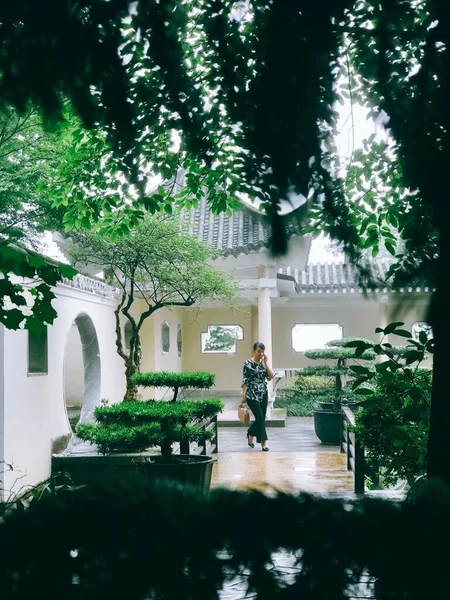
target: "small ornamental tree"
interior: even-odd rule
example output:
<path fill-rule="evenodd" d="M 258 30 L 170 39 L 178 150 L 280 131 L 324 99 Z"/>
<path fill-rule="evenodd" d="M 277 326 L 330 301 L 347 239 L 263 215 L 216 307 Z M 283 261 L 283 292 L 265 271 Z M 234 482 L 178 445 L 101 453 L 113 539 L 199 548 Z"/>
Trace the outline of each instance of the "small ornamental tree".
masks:
<path fill-rule="evenodd" d="M 132 385 L 151 387 L 171 387 L 175 391 L 172 402 L 144 401 L 131 401 L 110 406 L 97 407 L 93 412 L 98 424 L 81 424 L 77 426 L 76 432 L 79 437 L 95 443 L 103 454 L 111 451 L 124 450 L 142 450 L 149 447 L 160 446 L 162 457 L 169 460 L 172 453 L 172 445 L 177 442 L 190 441 L 204 442 L 213 436 L 214 432 L 198 425 L 204 420 L 215 417 L 223 408 L 222 402 L 217 399 L 193 400 L 183 400 L 175 402 L 179 389 L 193 388 L 198 389 L 208 389 L 214 385 L 215 374 L 205 372 L 177 373 L 165 372 L 156 372 L 152 373 L 137 373 L 132 376 Z"/>
<path fill-rule="evenodd" d="M 305 393 L 315 398 L 317 402 L 330 402 L 334 411 L 339 411 L 343 402 L 355 401 L 355 394 L 344 385 L 356 376 L 350 368 L 349 363 L 355 362 L 355 353 L 353 349 L 344 347 L 345 343 L 357 340 L 363 343 L 372 343 L 360 338 L 343 338 L 345 339 L 331 341 L 326 344 L 326 348 L 309 350 L 304 353 L 306 357 L 313 360 L 323 360 L 326 364 L 308 366 L 299 370 L 298 377 L 303 378 L 313 377 L 319 382 Z M 371 361 L 377 356 L 373 350 L 366 350 L 358 356 L 358 360 Z M 322 379 L 325 377 L 330 378 L 333 383 L 331 385 Z M 318 375 L 322 377 L 317 379 Z"/>
<path fill-rule="evenodd" d="M 126 386 L 125 400 L 135 399 L 135 386 L 132 381 L 132 376 L 139 371 L 141 355 L 140 333 L 145 321 L 158 310 L 165 307 L 188 307 L 206 300 L 216 300 L 232 307 L 237 300 L 237 287 L 233 279 L 221 272 L 211 264 L 216 255 L 211 248 L 193 236 L 183 232 L 177 217 L 159 213 L 154 215 L 147 214 L 138 225 L 126 235 L 112 239 L 95 231 L 73 235 L 75 244 L 70 252 L 76 265 L 100 265 L 108 272 L 111 280 L 122 292 L 116 311 L 116 342 L 117 352 L 125 362 Z M 129 352 L 124 349 L 121 316 L 130 323 Z M 133 305 L 138 298 L 144 302 L 144 309 L 137 317 L 133 311 Z"/>
<path fill-rule="evenodd" d="M 174 403 L 151 401 L 131 401 L 110 406 L 97 407 L 93 413 L 98 422 L 94 424 L 79 424 L 76 429 L 77 435 L 81 438 L 95 443 L 103 454 L 116 451 L 141 451 L 151 447 L 159 446 L 163 457 L 169 460 L 172 453 L 172 445 L 177 442 L 190 441 L 203 442 L 213 437 L 214 432 L 201 427 L 200 423 L 206 419 L 215 417 L 223 408 L 222 402 L 216 398 L 206 400 L 193 400 Z"/>

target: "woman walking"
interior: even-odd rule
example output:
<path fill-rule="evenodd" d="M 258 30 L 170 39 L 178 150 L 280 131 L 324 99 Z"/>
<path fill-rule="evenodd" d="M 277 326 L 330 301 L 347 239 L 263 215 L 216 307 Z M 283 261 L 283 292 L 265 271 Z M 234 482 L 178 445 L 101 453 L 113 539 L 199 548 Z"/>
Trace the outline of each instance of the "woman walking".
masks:
<path fill-rule="evenodd" d="M 256 342 L 253 346 L 253 357 L 245 361 L 243 369 L 243 376 L 241 400 L 241 404 L 247 403 L 253 414 L 255 419 L 249 428 L 247 434 L 248 445 L 253 448 L 254 446 L 254 437 L 256 437 L 257 442 L 261 444 L 263 451 L 269 451 L 267 444 L 267 434 L 265 424 L 265 420 L 268 401 L 267 381 L 273 379 L 274 373 L 268 363 L 268 359 L 265 353 L 265 345 L 260 342 Z"/>

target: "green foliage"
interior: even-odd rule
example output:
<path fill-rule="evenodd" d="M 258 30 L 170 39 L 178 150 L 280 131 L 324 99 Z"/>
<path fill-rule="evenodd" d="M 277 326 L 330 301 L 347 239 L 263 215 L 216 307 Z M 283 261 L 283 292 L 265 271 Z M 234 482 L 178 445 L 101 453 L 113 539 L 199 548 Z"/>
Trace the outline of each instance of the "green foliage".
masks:
<path fill-rule="evenodd" d="M 377 498 L 326 498 L 303 493 L 297 495 L 216 489 L 205 495 L 180 486 L 159 483 L 151 486 L 116 486 L 112 488 L 81 486 L 46 497 L 23 510 L 10 511 L 0 523 L 0 537 L 4 558 L 0 563 L 1 599 L 26 598 L 31 589 L 38 597 L 71 598 L 76 580 L 77 597 L 121 599 L 125 589 L 130 598 L 177 598 L 213 600 L 232 591 L 238 581 L 242 595 L 292 600 L 299 597 L 300 589 L 305 600 L 352 597 L 360 591 L 381 600 L 443 598 L 448 584 L 446 543 L 450 535 L 450 490 L 442 484 L 429 485 L 411 501 L 394 502 Z M 251 514 L 265 524 L 264 531 L 257 533 L 253 544 L 248 544 L 248 531 L 243 531 L 240 514 Z M 427 551 L 417 552 L 418 538 Z"/>
<path fill-rule="evenodd" d="M 0 323 L 11 329 L 26 328 L 35 332 L 42 329 L 44 325 L 53 323 L 56 314 L 52 306 L 54 294 L 51 288 L 64 277 L 73 277 L 75 271 L 69 267 L 48 261 L 30 251 L 39 247 L 44 229 L 50 228 L 58 222 L 58 214 L 51 209 L 51 202 L 47 196 L 40 194 L 38 188 L 41 183 L 51 177 L 65 148 L 64 141 L 57 132 L 45 131 L 36 110 L 28 109 L 18 113 L 8 105 L 0 105 L 0 316 Z M 23 278 L 28 280 L 25 284 Z"/>
<path fill-rule="evenodd" d="M 220 351 L 225 352 L 235 348 L 236 342 L 239 337 L 238 329 L 241 327 L 231 326 L 211 326 L 208 331 L 209 335 L 204 346 L 204 352 Z"/>
<path fill-rule="evenodd" d="M 432 380 L 432 372 L 425 369 L 415 369 L 407 377 L 403 371 L 392 372 L 388 370 L 378 373 L 375 382 L 375 388 L 371 395 L 366 396 L 361 409 L 356 415 L 356 433 L 365 448 L 369 466 L 380 469 L 384 482 L 387 486 L 396 484 L 398 480 L 406 480 L 410 485 L 420 476 L 426 474 L 428 434 L 430 421 L 430 411 Z"/>
<path fill-rule="evenodd" d="M 77 271 L 68 265 L 59 264 L 19 248 L 0 244 L 0 272 L 3 276 L 0 280 L 0 321 L 6 328 L 15 330 L 23 327 L 36 334 L 40 334 L 46 324 L 52 324 L 57 315 L 52 303 L 55 297 L 52 288 L 64 277 L 72 279 Z M 21 282 L 25 279 L 25 283 Z"/>
<path fill-rule="evenodd" d="M 132 377 L 133 384 L 139 386 L 162 388 L 160 387 L 183 388 L 208 389 L 214 385 L 215 379 L 215 374 L 207 372 L 171 372 L 161 371 L 159 372 L 135 373 Z"/>
<path fill-rule="evenodd" d="M 379 343 L 372 343 L 354 340 L 346 343 L 346 347 L 353 349 L 355 358 L 368 351 L 373 351 L 376 355 L 385 358 L 382 362 L 374 363 L 367 367 L 359 365 L 350 367 L 351 371 L 357 376 L 352 385 L 356 394 L 365 395 L 370 395 L 372 391 L 370 384 L 381 374 L 386 372 L 395 373 L 399 371 L 404 373 L 405 377 L 410 378 L 412 373 L 429 355 L 434 353 L 434 338 L 430 337 L 431 333 L 424 330 L 420 332 L 419 340 L 414 339 L 411 333 L 403 328 L 404 322 L 394 322 L 389 324 L 384 328 L 377 328 L 374 333 L 383 334 Z M 407 346 L 394 346 L 389 342 L 384 341 L 387 335 L 395 335 L 399 337 L 406 338 Z"/>
<path fill-rule="evenodd" d="M 366 447 L 368 459 L 372 466 L 380 468 L 386 485 L 394 485 L 399 478 L 411 483 L 426 471 L 427 450 L 430 415 L 432 380 L 432 372 L 419 366 L 434 350 L 434 339 L 429 338 L 430 331 L 420 331 L 419 340 L 414 339 L 410 332 L 404 329 L 404 322 L 393 322 L 382 328 L 377 328 L 375 332 L 383 335 L 377 344 L 355 341 L 348 342 L 347 346 L 355 350 L 355 355 L 372 350 L 385 360 L 366 366 L 351 367 L 356 377 L 352 385 L 355 394 L 360 396 L 362 409 L 357 414 L 357 432 L 361 441 Z M 405 339 L 408 345 L 395 347 L 385 340 L 387 335 L 391 336 L 395 335 Z"/>
<path fill-rule="evenodd" d="M 174 404 L 161 401 L 138 401 L 121 403 L 108 406 L 95 407 L 94 415 L 98 422 L 108 425 L 118 423 L 129 425 L 136 424 L 142 424 L 162 421 L 166 419 L 175 420 L 180 423 L 197 422 L 214 417 L 222 410 L 223 406 L 221 400 L 209 399 L 207 400 L 201 400 L 181 401 Z"/>
<path fill-rule="evenodd" d="M 135 390 L 130 377 L 140 369 L 140 332 L 145 321 L 158 310 L 165 307 L 181 307 L 200 306 L 206 300 L 217 300 L 233 308 L 237 302 L 237 283 L 232 277 L 216 268 L 212 263 L 215 254 L 209 246 L 188 233 L 183 232 L 177 215 L 169 216 L 161 212 L 154 215 L 148 214 L 126 235 L 117 235 L 112 238 L 102 234 L 96 229 L 72 234 L 75 244 L 70 251 L 74 264 L 82 266 L 94 264 L 103 266 L 122 293 L 120 302 L 115 312 L 116 320 L 116 348 L 125 364 L 127 385 L 125 400 L 134 399 Z M 120 320 L 121 314 L 130 324 L 129 353 L 124 352 L 122 328 Z M 130 309 L 137 295 L 144 304 L 144 310 L 137 318 Z"/>
<path fill-rule="evenodd" d="M 262 200 L 273 222 L 273 243 L 280 252 L 287 241 L 278 212 L 280 200 L 293 189 L 307 195 L 310 189 L 323 193 L 330 205 L 342 198 L 342 184 L 326 170 L 336 120 L 335 85 L 342 32 L 332 24 L 344 21 L 349 0 L 331 3 L 304 11 L 290 3 L 248 3 L 246 18 L 236 19 L 236 3 L 199 0 L 190 3 L 168 0 L 164 2 L 136 3 L 129 12 L 129 2 L 96 3 L 85 2 L 81 11 L 63 3 L 52 9 L 52 20 L 42 19 L 42 13 L 33 6 L 24 11 L 21 4 L 0 11 L 3 44 L 0 65 L 0 101 L 5 98 L 21 110 L 30 101 L 40 106 L 47 117 L 62 118 L 62 98 L 66 96 L 87 127 L 104 126 L 100 135 L 78 135 L 78 147 L 73 147 L 74 157 L 100 153 L 107 160 L 86 161 L 81 171 L 75 168 L 72 187 L 58 186 L 61 198 L 76 198 L 74 213 L 70 204 L 68 225 L 99 214 L 109 210 L 119 229 L 127 225 L 121 217 L 135 217 L 134 209 L 171 210 L 174 198 L 189 206 L 206 192 L 214 211 L 222 211 L 235 202 L 238 191 Z M 144 183 L 150 170 L 167 181 L 175 177 L 180 165 L 188 172 L 186 190 L 160 189 L 151 196 Z M 122 197 L 134 185 L 133 206 L 127 207 Z M 44 65 L 54 65 L 44 78 L 33 77 Z M 317 56 L 313 64 L 305 63 L 305 55 Z M 75 59 L 69 49 L 80 45 Z M 86 181 L 92 177 L 93 181 L 86 195 Z M 311 98 L 306 111 L 302 97 Z M 174 133 L 180 137 L 180 144 L 174 143 Z M 82 144 L 93 147 L 83 151 Z"/>
<path fill-rule="evenodd" d="M 224 408 L 220 400 L 212 400 L 181 401 L 174 404 L 159 401 L 139 402 L 127 402 L 110 406 L 96 407 L 95 414 L 98 424 L 79 424 L 76 428 L 76 434 L 81 438 L 95 443 L 103 454 L 114 451 L 129 450 L 142 450 L 149 447 L 160 446 L 162 456 L 170 456 L 172 443 L 184 441 L 203 441 L 212 437 L 214 432 L 205 430 L 197 425 L 205 419 L 210 419 L 214 417 Z"/>
<path fill-rule="evenodd" d="M 346 366 L 338 366 L 316 365 L 311 365 L 309 366 L 303 367 L 298 370 L 299 374 L 305 377 L 310 376 L 321 376 L 334 377 L 351 373 L 350 368 Z"/>
<path fill-rule="evenodd" d="M 286 408 L 288 416 L 306 417 L 310 417 L 317 406 L 317 402 L 322 400 L 325 397 L 333 396 L 334 378 L 322 375 L 307 375 L 297 374 L 288 384 L 280 388 L 277 393 L 275 405 L 278 407 Z"/>
<path fill-rule="evenodd" d="M 318 402 L 332 402 L 334 411 L 341 410 L 341 405 L 350 402 L 355 402 L 355 395 L 348 386 L 344 386 L 344 377 L 350 380 L 355 377 L 354 369 L 364 368 L 357 365 L 350 366 L 348 361 L 355 362 L 355 351 L 351 348 L 351 344 L 359 344 L 366 349 L 359 353 L 357 358 L 368 362 L 373 361 L 376 356 L 375 351 L 370 348 L 371 342 L 362 338 L 349 337 L 341 340 L 334 340 L 329 342 L 326 348 L 306 351 L 305 356 L 312 360 L 332 360 L 334 364 L 312 365 L 299 369 L 298 373 L 302 402 L 306 402 L 309 407 Z M 302 391 L 302 382 L 304 378 L 311 378 L 315 381 L 309 389 Z M 332 387 L 329 382 L 333 381 Z"/>
<path fill-rule="evenodd" d="M 304 353 L 305 357 L 315 360 L 316 359 L 329 359 L 333 360 L 354 358 L 354 352 L 351 348 L 337 347 L 333 348 L 329 348 L 308 350 Z M 362 360 L 373 360 L 376 355 L 373 351 L 365 351 L 361 356 L 357 357 Z"/>

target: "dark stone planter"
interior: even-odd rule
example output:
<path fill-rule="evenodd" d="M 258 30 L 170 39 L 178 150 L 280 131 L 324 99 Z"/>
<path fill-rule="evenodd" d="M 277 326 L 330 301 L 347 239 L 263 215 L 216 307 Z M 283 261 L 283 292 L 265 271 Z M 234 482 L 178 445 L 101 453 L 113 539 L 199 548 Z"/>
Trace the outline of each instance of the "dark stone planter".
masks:
<path fill-rule="evenodd" d="M 339 445 L 341 437 L 342 417 L 341 412 L 326 411 L 318 410 L 314 412 L 314 423 L 315 433 L 322 443 L 322 444 Z"/>
<path fill-rule="evenodd" d="M 164 460 L 160 455 L 148 454 L 127 454 L 110 454 L 105 456 L 101 455 L 80 455 L 52 456 L 52 473 L 62 472 L 68 473 L 75 485 L 131 486 L 144 484 L 162 479 L 176 481 L 183 485 L 191 486 L 206 493 L 210 488 L 212 469 L 215 460 L 212 456 L 180 455 L 174 455 L 170 458 L 170 462 Z"/>
<path fill-rule="evenodd" d="M 328 402 L 322 401 L 324 402 L 318 402 L 319 410 L 332 411 L 334 406 L 334 403 L 332 402 Z"/>

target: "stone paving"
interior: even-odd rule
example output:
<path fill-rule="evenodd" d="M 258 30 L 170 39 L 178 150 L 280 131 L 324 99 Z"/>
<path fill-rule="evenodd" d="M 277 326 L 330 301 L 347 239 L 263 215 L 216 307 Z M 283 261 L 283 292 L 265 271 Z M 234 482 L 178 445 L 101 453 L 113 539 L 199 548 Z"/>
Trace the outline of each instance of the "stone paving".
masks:
<path fill-rule="evenodd" d="M 351 494 L 353 489 L 353 480 L 352 473 L 346 470 L 346 459 L 337 446 L 323 446 L 314 433 L 313 418 L 294 418 L 290 417 L 285 428 L 268 428 L 270 452 L 261 452 L 261 446 L 255 443 L 255 449 L 248 447 L 246 439 L 246 429 L 241 427 L 219 428 L 219 452 L 213 472 L 212 487 L 251 488 L 266 490 L 278 490 L 295 493 L 302 491 L 323 494 Z"/>
<path fill-rule="evenodd" d="M 246 427 L 219 427 L 219 452 L 213 472 L 212 487 L 225 487 L 235 489 L 258 489 L 266 492 L 281 491 L 294 493 L 305 492 L 336 496 L 353 497 L 353 477 L 351 472 L 347 471 L 345 454 L 341 454 L 338 446 L 323 446 L 314 433 L 313 418 L 297 418 L 289 417 L 285 428 L 268 428 L 270 452 L 262 452 L 260 445 L 255 444 L 255 449 L 248 447 L 246 439 Z M 301 567 L 297 563 L 297 557 L 285 552 L 278 552 L 272 556 L 272 564 L 267 568 L 276 570 L 279 577 L 283 579 L 286 585 L 290 585 Z M 225 584 L 219 595 L 221 600 L 240 600 L 256 598 L 256 595 L 248 591 L 248 573 L 244 572 Z M 373 586 L 367 577 L 363 577 L 359 583 L 346 590 L 346 596 L 351 600 L 373 598 Z"/>

